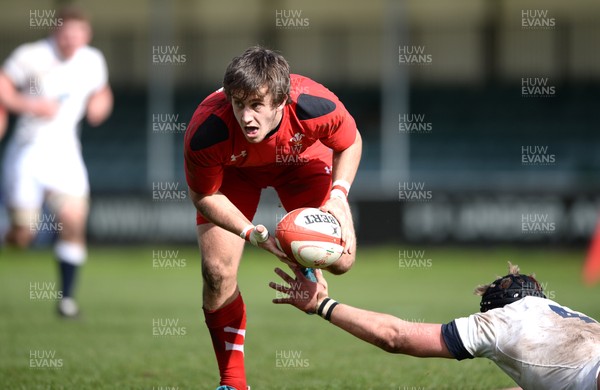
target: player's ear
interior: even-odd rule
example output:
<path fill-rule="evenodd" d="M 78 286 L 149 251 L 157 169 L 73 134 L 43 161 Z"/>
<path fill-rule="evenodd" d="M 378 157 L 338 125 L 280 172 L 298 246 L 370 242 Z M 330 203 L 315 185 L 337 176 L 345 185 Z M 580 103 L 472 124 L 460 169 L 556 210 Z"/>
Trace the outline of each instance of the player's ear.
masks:
<path fill-rule="evenodd" d="M 284 94 L 281 102 L 276 108 L 276 110 L 280 111 L 284 109 L 285 105 L 286 105 L 289 98 L 290 97 L 286 94 L 285 96 Z"/>
<path fill-rule="evenodd" d="M 89 45 L 91 42 L 93 38 L 93 31 L 91 27 L 92 26 L 88 24 L 87 27 L 86 45 Z"/>

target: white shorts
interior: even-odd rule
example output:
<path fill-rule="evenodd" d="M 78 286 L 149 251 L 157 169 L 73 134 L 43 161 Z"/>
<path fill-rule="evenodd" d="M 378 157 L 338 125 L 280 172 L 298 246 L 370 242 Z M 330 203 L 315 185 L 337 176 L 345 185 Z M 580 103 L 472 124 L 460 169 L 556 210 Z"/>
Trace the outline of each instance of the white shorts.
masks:
<path fill-rule="evenodd" d="M 20 147 L 14 144 L 8 144 L 3 164 L 3 189 L 7 208 L 15 210 L 39 210 L 49 195 L 55 195 L 82 198 L 87 198 L 89 194 L 88 176 L 79 148 L 66 148 L 62 150 L 43 150 L 38 146 L 30 146 Z"/>

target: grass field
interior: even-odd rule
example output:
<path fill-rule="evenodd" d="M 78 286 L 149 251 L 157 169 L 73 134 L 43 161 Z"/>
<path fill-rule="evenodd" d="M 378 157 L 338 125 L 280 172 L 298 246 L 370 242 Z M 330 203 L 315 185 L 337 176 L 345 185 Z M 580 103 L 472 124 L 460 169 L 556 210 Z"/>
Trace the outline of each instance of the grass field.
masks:
<path fill-rule="evenodd" d="M 214 389 L 219 382 L 209 336 L 203 322 L 201 307 L 201 282 L 199 258 L 196 248 L 126 247 L 122 248 L 91 248 L 87 266 L 83 270 L 78 292 L 83 314 L 78 321 L 63 321 L 54 314 L 56 301 L 37 293 L 55 282 L 55 265 L 48 250 L 21 252 L 3 250 L 0 260 L 0 385 L 5 389 Z M 457 361 L 436 359 L 419 359 L 386 353 L 347 334 L 318 317 L 304 314 L 289 306 L 275 306 L 270 301 L 277 294 L 266 285 L 276 278 L 272 271 L 277 261 L 249 247 L 241 267 L 239 280 L 248 311 L 246 362 L 249 383 L 253 389 L 498 389 L 515 384 L 488 360 Z M 583 250 L 493 248 L 489 249 L 381 247 L 360 249 L 356 266 L 346 275 L 328 277 L 331 296 L 342 302 L 420 322 L 446 322 L 456 317 L 470 314 L 478 309 L 478 298 L 472 295 L 472 287 L 506 272 L 506 260 L 517 262 L 525 273 L 535 271 L 550 297 L 572 308 L 600 319 L 599 287 L 587 288 L 579 283 Z M 153 251 L 176 250 L 174 267 L 155 267 Z M 399 260 L 399 250 L 425 250 L 423 259 L 431 259 L 417 264 Z"/>

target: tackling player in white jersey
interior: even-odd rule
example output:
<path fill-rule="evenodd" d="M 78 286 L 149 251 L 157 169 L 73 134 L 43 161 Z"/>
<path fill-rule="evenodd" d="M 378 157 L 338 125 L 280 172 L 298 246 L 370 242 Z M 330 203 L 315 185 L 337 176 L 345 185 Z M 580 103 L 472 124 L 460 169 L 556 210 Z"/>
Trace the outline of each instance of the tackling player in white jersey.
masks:
<path fill-rule="evenodd" d="M 480 286 L 474 291 L 482 297 L 480 306 L 481 312 L 443 324 L 414 323 L 405 321 L 390 315 L 366 311 L 336 302 L 328 297 L 327 283 L 320 270 L 316 270 L 317 283 L 308 281 L 297 266 L 294 270 L 296 280 L 277 267 L 276 273 L 295 289 L 270 282 L 270 286 L 276 290 L 288 294 L 288 298 L 274 299 L 274 303 L 286 303 L 306 312 L 317 313 L 334 324 L 361 339 L 392 353 L 399 353 L 420 357 L 434 357 L 462 359 L 483 357 L 491 360 L 524 389 L 544 389 L 600 390 L 600 323 L 582 313 L 574 311 L 546 298 L 541 287 L 533 276 L 520 275 L 518 267 L 509 264 L 509 274 L 487 285 Z"/>
<path fill-rule="evenodd" d="M 86 259 L 85 229 L 88 211 L 89 187 L 87 173 L 82 157 L 79 136 L 79 123 L 84 116 L 92 126 L 99 125 L 111 114 L 113 99 L 108 80 L 105 59 L 99 50 L 88 46 L 92 35 L 90 22 L 80 10 L 70 7 L 57 13 L 57 27 L 48 38 L 19 46 L 6 60 L 0 72 L 0 105 L 18 116 L 14 131 L 6 149 L 3 164 L 3 188 L 11 225 L 6 237 L 7 243 L 22 247 L 28 246 L 40 228 L 47 227 L 59 235 L 54 248 L 60 269 L 62 298 L 57 309 L 62 316 L 71 317 L 77 315 L 78 308 L 72 297 L 78 268 Z M 52 217 L 43 217 L 41 209 L 45 201 Z"/>

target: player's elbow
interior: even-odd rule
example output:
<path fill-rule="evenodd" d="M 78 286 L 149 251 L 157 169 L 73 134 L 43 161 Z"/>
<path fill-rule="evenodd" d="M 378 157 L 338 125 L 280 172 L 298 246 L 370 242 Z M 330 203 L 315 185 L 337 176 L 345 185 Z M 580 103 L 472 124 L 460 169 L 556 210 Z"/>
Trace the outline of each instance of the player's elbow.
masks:
<path fill-rule="evenodd" d="M 341 275 L 345 273 L 351 269 L 355 261 L 355 257 L 354 254 L 343 254 L 338 260 L 330 265 L 327 269 L 329 272 L 335 275 Z"/>
<path fill-rule="evenodd" d="M 357 128 L 354 144 L 356 145 L 360 148 L 362 149 L 362 143 L 363 145 L 362 137 L 360 133 Z"/>
<path fill-rule="evenodd" d="M 90 111 L 87 116 L 87 120 L 90 126 L 95 127 L 96 127 L 100 125 L 108 118 L 109 114 L 108 112 L 102 112 Z"/>
<path fill-rule="evenodd" d="M 375 345 L 389 353 L 406 353 L 409 340 L 407 334 L 401 326 L 394 321 L 390 321 L 389 323 L 381 327 L 376 339 Z"/>
<path fill-rule="evenodd" d="M 92 96 L 88 102 L 87 111 L 87 117 L 88 123 L 92 126 L 98 126 L 108 118 L 112 112 L 113 104 L 113 96 L 110 87 L 106 86 L 105 87 Z"/>
<path fill-rule="evenodd" d="M 218 191 L 205 193 L 196 192 L 189 188 L 190 197 L 197 211 L 205 218 L 211 221 L 213 220 L 213 216 L 216 206 L 215 197 L 222 194 Z"/>
<path fill-rule="evenodd" d="M 211 201 L 211 196 L 215 195 L 217 192 L 213 192 L 205 193 L 197 192 L 188 187 L 188 190 L 192 201 L 196 206 L 198 209 L 198 211 L 202 211 L 201 209 L 205 208 Z"/>

